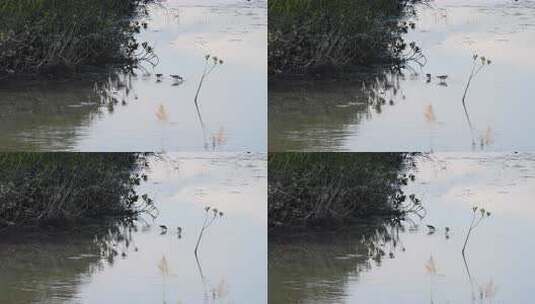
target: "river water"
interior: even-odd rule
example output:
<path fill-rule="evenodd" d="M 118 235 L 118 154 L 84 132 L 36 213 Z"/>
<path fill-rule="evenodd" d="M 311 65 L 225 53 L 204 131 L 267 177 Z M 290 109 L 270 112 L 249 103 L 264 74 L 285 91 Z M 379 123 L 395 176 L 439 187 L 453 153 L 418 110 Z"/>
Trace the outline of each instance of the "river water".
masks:
<path fill-rule="evenodd" d="M 403 75 L 386 71 L 363 72 L 348 81 L 308 81 L 272 83 L 269 89 L 269 151 L 480 151 L 529 151 L 535 149 L 535 143 L 531 139 L 535 124 L 531 117 L 535 110 L 531 85 L 535 60 L 532 51 L 535 47 L 535 1 L 483 0 L 466 1 L 458 0 L 440 0 L 417 5 L 416 16 L 409 18 L 417 25 L 405 37 L 407 42 L 414 41 L 420 47 L 426 59 L 421 59 L 422 67 L 415 62 L 409 63 L 410 68 L 403 69 Z M 474 63 L 473 54 L 478 54 L 478 70 L 481 56 L 490 60 L 472 80 L 466 98 L 466 112 L 461 101 Z M 443 82 L 435 76 L 449 76 Z"/>
<path fill-rule="evenodd" d="M 156 203 L 160 213 L 156 219 L 146 216 L 129 225 L 116 223 L 105 226 L 97 234 L 85 230 L 59 233 L 49 232 L 4 236 L 0 240 L 0 302 L 5 303 L 157 303 L 265 303 L 267 296 L 267 250 L 266 161 L 265 154 L 234 154 L 224 153 L 220 155 L 206 154 L 165 154 L 159 159 L 151 159 L 148 171 L 148 181 L 139 187 L 138 193 L 147 193 Z M 205 206 L 215 207 L 224 213 L 205 232 L 199 247 L 197 260 L 193 252 L 205 217 Z M 166 225 L 169 230 L 163 235 L 159 225 Z M 179 239 L 177 226 L 183 228 Z"/>
<path fill-rule="evenodd" d="M 265 151 L 267 144 L 266 134 L 267 58 L 267 2 L 263 0 L 168 0 L 149 5 L 149 16 L 140 21 L 148 23 L 148 27 L 137 36 L 139 42 L 148 42 L 158 57 L 158 63 L 154 68 L 147 63 L 131 77 L 119 72 L 108 75 L 99 75 L 98 85 L 88 80 L 41 81 L 0 81 L 0 144 L 2 150 L 29 151 L 193 151 L 207 150 L 228 151 Z M 198 109 L 194 100 L 206 63 L 207 53 L 223 60 L 204 80 L 198 98 Z M 184 82 L 176 81 L 168 75 L 183 76 Z M 155 74 L 163 74 L 160 80 Z"/>
<path fill-rule="evenodd" d="M 535 154 L 466 154 L 442 153 L 419 159 L 414 170 L 417 179 L 404 188 L 407 194 L 413 193 L 421 199 L 427 213 L 423 219 L 413 215 L 400 226 L 384 223 L 363 223 L 337 231 L 301 233 L 269 236 L 269 303 L 530 303 L 532 299 L 534 261 L 529 258 L 535 247 L 532 235 L 535 228 L 532 216 L 534 210 L 533 199 L 535 192 Z M 482 207 L 492 213 L 473 230 L 463 259 L 461 252 L 473 215 L 472 206 Z M 425 225 L 432 225 L 436 229 L 433 234 Z"/>

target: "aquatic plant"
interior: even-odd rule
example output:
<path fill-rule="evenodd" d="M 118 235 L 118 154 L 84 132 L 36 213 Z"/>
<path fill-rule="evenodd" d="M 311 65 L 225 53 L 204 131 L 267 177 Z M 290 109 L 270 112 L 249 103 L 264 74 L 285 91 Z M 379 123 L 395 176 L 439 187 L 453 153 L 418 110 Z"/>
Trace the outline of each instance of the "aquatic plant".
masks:
<path fill-rule="evenodd" d="M 477 54 L 474 54 L 472 58 L 473 58 L 473 62 L 472 69 L 469 75 L 465 89 L 464 93 L 463 94 L 462 101 L 463 105 L 465 105 L 466 99 L 467 94 L 472 81 L 474 77 L 478 75 L 484 67 L 489 65 L 493 62 L 490 59 L 484 56 L 481 56 Z"/>
<path fill-rule="evenodd" d="M 482 208 L 475 206 L 472 209 L 472 218 L 466 237 L 463 245 L 462 252 L 463 256 L 465 255 L 465 251 L 472 232 L 478 227 L 483 220 L 489 217 L 490 217 L 491 213 L 483 208 Z"/>
<path fill-rule="evenodd" d="M 101 219 L 105 217 L 134 217 L 142 213 L 156 216 L 157 212 L 152 199 L 146 194 L 140 195 L 135 188 L 148 177 L 141 171 L 148 165 L 147 160 L 148 154 L 132 153 L 0 153 L 0 227 L 27 225 L 79 223 L 85 220 Z"/>
<path fill-rule="evenodd" d="M 472 69 L 469 75 L 465 88 L 462 98 L 462 103 L 466 118 L 469 126 L 472 133 L 472 145 L 475 145 L 474 134 L 473 135 L 474 129 L 466 104 L 466 98 L 471 84 L 473 79 L 481 72 L 483 68 L 491 64 L 493 62 L 489 58 L 476 54 L 472 55 L 473 61 Z M 481 139 L 481 146 L 485 145 L 484 144 L 484 138 Z"/>
<path fill-rule="evenodd" d="M 198 105 L 198 99 L 200 92 L 200 91 L 205 80 L 213 71 L 218 65 L 221 65 L 225 62 L 219 57 L 208 54 L 204 57 L 205 59 L 205 63 L 203 71 L 201 75 L 194 99 L 195 104 Z"/>
<path fill-rule="evenodd" d="M 402 34 L 416 27 L 414 23 L 401 20 L 405 13 L 409 12 L 417 0 L 310 0 L 273 0 L 268 3 L 269 16 L 268 51 L 269 73 L 273 75 L 300 74 L 321 70 L 329 70 L 359 65 L 369 65 L 381 63 L 394 64 L 399 64 L 407 60 L 420 60 L 421 51 L 414 42 L 409 44 L 403 40 Z"/>
<path fill-rule="evenodd" d="M 204 208 L 205 212 L 205 218 L 200 230 L 199 234 L 194 251 L 196 257 L 198 255 L 198 251 L 200 243 L 204 234 L 209 227 L 218 219 L 223 217 L 223 212 L 215 208 L 208 206 Z"/>
<path fill-rule="evenodd" d="M 0 78 L 20 74 L 41 74 L 59 76 L 90 66 L 102 68 L 109 64 L 131 70 L 133 66 L 142 61 L 154 61 L 156 57 L 151 46 L 146 42 L 141 43 L 136 40 L 136 34 L 147 27 L 147 23 L 136 20 L 141 14 L 146 14 L 145 5 L 153 0 L 92 0 L 70 1 L 46 0 L 2 0 L 0 6 Z"/>
<path fill-rule="evenodd" d="M 486 300 L 492 301 L 492 299 L 495 295 L 496 289 L 492 280 L 484 287 L 479 285 L 472 275 L 469 265 L 467 257 L 465 253 L 472 231 L 477 228 L 484 219 L 490 217 L 491 213 L 483 208 L 475 206 L 472 209 L 472 219 L 464 242 L 462 250 L 462 255 L 466 273 L 471 290 L 471 298 L 474 303 L 476 299 L 475 290 L 475 286 L 479 286 L 479 294 L 480 302 L 482 303 Z"/>
<path fill-rule="evenodd" d="M 225 62 L 221 58 L 208 54 L 204 56 L 205 63 L 194 98 L 194 102 L 197 114 L 202 131 L 203 135 L 203 140 L 205 149 L 208 149 L 208 142 L 206 132 L 206 126 L 202 117 L 200 106 L 198 100 L 201 89 L 206 79 L 214 70 L 218 66 L 223 64 Z"/>

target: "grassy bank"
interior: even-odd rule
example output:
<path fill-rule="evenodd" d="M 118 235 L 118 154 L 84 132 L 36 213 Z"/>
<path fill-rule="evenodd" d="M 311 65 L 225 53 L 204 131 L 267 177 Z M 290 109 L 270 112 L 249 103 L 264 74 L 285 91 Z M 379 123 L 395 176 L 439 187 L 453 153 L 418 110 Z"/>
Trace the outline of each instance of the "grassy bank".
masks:
<path fill-rule="evenodd" d="M 152 201 L 147 197 L 137 195 L 135 187 L 147 178 L 140 172 L 145 165 L 145 156 L 137 153 L 0 153 L 0 229 L 12 226 L 50 224 L 61 224 L 108 217 L 129 217 L 145 211 L 154 211 Z"/>
<path fill-rule="evenodd" d="M 269 32 L 268 41 L 269 73 L 273 76 L 277 75 L 284 76 L 337 69 L 346 69 L 361 65 L 386 64 L 399 64 L 418 53 L 419 49 L 413 44 L 407 44 L 403 39 L 402 35 L 415 25 L 402 21 L 404 16 L 418 0 L 270 0 L 269 5 Z"/>
<path fill-rule="evenodd" d="M 16 75 L 31 75 L 35 74 L 58 75 L 88 66 L 101 67 L 105 65 L 130 66 L 141 60 L 150 58 L 152 50 L 148 45 L 138 43 L 134 36 L 147 25 L 134 20 L 150 0 L 83 0 L 75 1 L 53 0 L 2 0 L 0 4 L 0 78 Z"/>
<path fill-rule="evenodd" d="M 269 225 L 272 228 L 287 226 L 318 225 L 344 223 L 364 218 L 390 216 L 399 217 L 410 211 L 418 211 L 421 207 L 419 201 L 413 196 L 408 196 L 403 193 L 402 186 L 415 178 L 411 175 L 403 173 L 407 167 L 413 165 L 414 155 L 403 153 L 273 153 L 269 155 L 269 199 L 268 203 Z"/>

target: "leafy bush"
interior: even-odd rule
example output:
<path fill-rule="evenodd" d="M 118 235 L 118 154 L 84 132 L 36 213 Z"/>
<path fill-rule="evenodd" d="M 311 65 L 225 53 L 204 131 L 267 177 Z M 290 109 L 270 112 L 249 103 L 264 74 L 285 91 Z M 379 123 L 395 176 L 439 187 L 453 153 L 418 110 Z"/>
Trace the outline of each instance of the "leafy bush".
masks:
<path fill-rule="evenodd" d="M 349 221 L 363 217 L 380 216 L 399 216 L 411 210 L 417 211 L 420 207 L 419 200 L 412 195 L 408 197 L 403 193 L 401 186 L 408 183 L 415 176 L 403 174 L 402 170 L 413 163 L 411 154 L 397 153 L 274 153 L 269 155 L 269 200 L 268 207 L 270 227 L 285 225 L 318 224 Z"/>
<path fill-rule="evenodd" d="M 140 170 L 146 165 L 145 156 L 137 153 L 0 153 L 0 226 L 27 225 L 33 225 L 45 223 L 57 223 L 110 216 L 133 216 L 142 211 L 150 212 L 154 211 L 153 201 L 144 194 L 141 198 L 136 192 L 135 187 L 147 178 Z"/>
<path fill-rule="evenodd" d="M 368 65 L 380 63 L 398 63 L 403 60 L 402 53 L 407 47 L 401 36 L 413 25 L 400 21 L 404 14 L 418 0 L 269 0 L 269 34 L 268 38 L 269 50 L 269 73 L 274 74 L 292 74 L 334 67 L 346 67 L 352 65 Z M 414 51 L 416 46 L 411 43 L 410 48 Z"/>
<path fill-rule="evenodd" d="M 86 65 L 100 66 L 106 64 L 131 65 L 141 58 L 146 58 L 152 50 L 146 43 L 142 44 L 143 50 L 136 52 L 140 47 L 134 36 L 141 28 L 147 26 L 133 19 L 149 0 L 82 0 L 78 1 L 62 0 L 2 0 L 0 4 L 0 74 L 31 73 L 57 73 L 74 69 Z"/>

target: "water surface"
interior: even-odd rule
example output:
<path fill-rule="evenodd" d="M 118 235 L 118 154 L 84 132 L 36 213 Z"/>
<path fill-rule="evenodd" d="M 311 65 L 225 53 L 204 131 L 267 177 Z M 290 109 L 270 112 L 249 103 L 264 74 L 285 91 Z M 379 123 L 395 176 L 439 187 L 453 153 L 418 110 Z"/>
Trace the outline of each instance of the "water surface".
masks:
<path fill-rule="evenodd" d="M 415 193 L 421 200 L 428 213 L 422 220 L 415 216 L 399 225 L 377 222 L 345 227 L 345 231 L 312 232 L 270 236 L 269 251 L 269 303 L 530 303 L 532 299 L 534 261 L 529 258 L 535 247 L 532 236 L 535 226 L 532 216 L 534 210 L 533 199 L 535 192 L 535 154 L 431 154 L 430 159 L 418 159 L 415 171 L 416 181 L 405 188 L 406 193 Z M 474 204 L 492 212 L 474 231 L 468 243 L 465 260 L 460 252 L 472 217 Z M 433 225 L 436 230 L 432 235 L 426 225 Z"/>
<path fill-rule="evenodd" d="M 265 303 L 267 278 L 266 185 L 266 167 L 265 154 L 224 154 L 216 156 L 209 154 L 194 155 L 180 154 L 162 155 L 163 159 L 151 159 L 148 173 L 148 181 L 140 186 L 138 193 L 147 193 L 154 199 L 159 210 L 159 216 L 154 220 L 147 216 L 129 225 L 118 223 L 102 225 L 99 232 L 93 233 L 86 228 L 62 233 L 48 232 L 3 236 L 0 240 L 0 297 L 2 303 L 107 303 L 111 301 L 115 303 Z M 225 213 L 205 233 L 198 251 L 198 260 L 194 254 L 194 249 L 205 215 L 205 206 L 215 207 Z M 168 225 L 168 232 L 162 235 L 159 225 Z M 178 236 L 177 225 L 182 227 L 181 239 Z"/>
<path fill-rule="evenodd" d="M 136 76 L 126 75 L 120 72 L 98 75 L 98 81 L 0 81 L 0 144 L 3 150 L 70 151 L 196 151 L 204 150 L 233 151 L 265 151 L 267 145 L 266 132 L 267 33 L 266 0 L 223 0 L 168 0 L 149 5 L 149 16 L 139 21 L 148 23 L 148 27 L 137 36 L 139 43 L 146 42 L 153 47 L 158 59 L 155 68 L 147 63 L 135 71 Z M 199 94 L 197 107 L 193 101 L 206 64 L 207 53 L 223 60 L 204 81 Z M 168 75 L 180 75 L 185 81 L 176 81 Z M 163 74 L 160 80 L 155 74 Z"/>
<path fill-rule="evenodd" d="M 497 151 L 527 151 L 535 149 L 535 143 L 531 139 L 535 124 L 531 117 L 535 106 L 531 101 L 534 60 L 532 54 L 535 44 L 535 1 L 481 0 L 472 1 L 446 0 L 417 5 L 416 16 L 410 18 L 417 26 L 405 36 L 407 42 L 414 41 L 421 48 L 426 58 L 419 63 L 413 62 L 399 74 L 386 70 L 361 73 L 346 81 L 282 82 L 270 84 L 269 95 L 269 151 L 297 150 L 302 151 L 463 151 L 474 150 Z M 474 53 L 491 60 L 472 81 L 466 99 L 466 113 L 461 101 L 473 64 Z M 444 82 L 435 77 L 441 75 L 449 76 Z M 426 74 L 431 74 L 429 81 Z"/>

